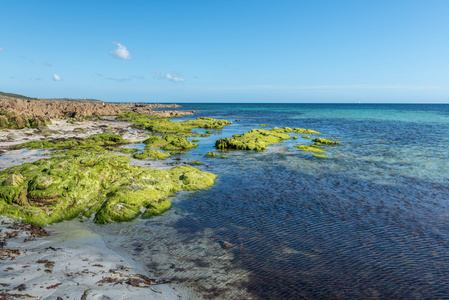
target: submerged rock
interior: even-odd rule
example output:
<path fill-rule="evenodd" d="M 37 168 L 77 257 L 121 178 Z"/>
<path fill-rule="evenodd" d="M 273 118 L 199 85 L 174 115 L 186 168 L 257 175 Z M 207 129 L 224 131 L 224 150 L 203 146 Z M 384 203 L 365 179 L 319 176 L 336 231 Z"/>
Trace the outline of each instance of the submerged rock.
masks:
<path fill-rule="evenodd" d="M 293 147 L 297 148 L 302 151 L 312 152 L 319 153 L 324 153 L 325 151 L 317 146 L 315 145 L 308 146 L 306 145 L 296 145 Z"/>
<path fill-rule="evenodd" d="M 204 172 L 189 166 L 180 166 L 165 170 L 158 170 L 130 165 L 128 157 L 105 154 L 96 155 L 84 154 L 79 154 L 42 159 L 32 163 L 26 163 L 0 172 L 0 214 L 11 218 L 38 225 L 44 225 L 74 218 L 80 216 L 93 217 L 94 222 L 99 223 L 129 221 L 141 216 L 146 217 L 160 214 L 170 208 L 171 204 L 168 198 L 175 193 L 184 190 L 191 190 L 202 189 L 213 185 L 216 175 Z"/>

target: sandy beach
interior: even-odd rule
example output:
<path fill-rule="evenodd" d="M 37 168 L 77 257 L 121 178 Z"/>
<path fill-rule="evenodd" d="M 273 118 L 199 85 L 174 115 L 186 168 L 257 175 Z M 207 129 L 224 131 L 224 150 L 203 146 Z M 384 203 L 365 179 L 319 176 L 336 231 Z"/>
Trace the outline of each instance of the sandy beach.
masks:
<path fill-rule="evenodd" d="M 135 262 L 107 248 L 101 237 L 91 232 L 77 220 L 64 222 L 46 227 L 49 236 L 36 237 L 30 228 L 3 218 L 0 225 L 2 243 L 6 244 L 1 251 L 0 299 L 198 299 L 193 294 L 179 286 L 164 283 L 152 278 L 143 268 Z"/>

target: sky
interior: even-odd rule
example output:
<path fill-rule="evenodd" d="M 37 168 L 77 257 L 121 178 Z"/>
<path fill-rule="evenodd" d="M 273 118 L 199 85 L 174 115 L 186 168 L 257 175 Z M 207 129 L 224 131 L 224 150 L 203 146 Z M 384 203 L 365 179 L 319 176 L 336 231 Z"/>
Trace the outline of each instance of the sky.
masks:
<path fill-rule="evenodd" d="M 51 97 L 92 98 L 106 101 L 175 103 L 189 102 L 264 103 L 449 103 L 449 1 L 445 0 L 363 0 L 325 0 L 309 1 L 297 0 L 163 1 L 103 1 L 1 0 L 0 5 L 1 16 L 0 43 L 0 91 L 44 98 Z"/>

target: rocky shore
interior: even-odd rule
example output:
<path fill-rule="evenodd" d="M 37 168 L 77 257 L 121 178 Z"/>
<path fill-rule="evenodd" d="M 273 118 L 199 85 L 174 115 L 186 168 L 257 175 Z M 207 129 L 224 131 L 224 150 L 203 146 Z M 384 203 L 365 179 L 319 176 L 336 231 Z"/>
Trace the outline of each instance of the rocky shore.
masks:
<path fill-rule="evenodd" d="M 142 141 L 148 138 L 148 130 L 136 128 L 132 123 L 115 119 L 117 115 L 124 112 L 130 112 L 141 115 L 162 117 L 188 115 L 194 113 L 177 110 L 162 110 L 166 108 L 178 109 L 179 105 L 143 104 L 126 104 L 41 101 L 3 97 L 0 101 L 0 165 L 0 172 L 4 178 L 0 180 L 0 211 L 2 216 L 8 215 L 14 219 L 2 217 L 0 221 L 0 299 L 195 299 L 199 298 L 181 287 L 161 282 L 149 277 L 149 272 L 134 262 L 107 248 L 101 237 L 91 232 L 77 220 L 41 227 L 33 224 L 50 224 L 56 212 L 62 212 L 62 219 L 72 219 L 73 207 L 107 207 L 110 203 L 113 212 L 121 212 L 125 219 L 134 216 L 128 214 L 129 210 L 108 200 L 102 206 L 98 200 L 103 196 L 91 194 L 93 185 L 95 190 L 114 197 L 123 197 L 124 201 L 131 196 L 130 191 L 140 201 L 133 214 L 139 215 L 148 205 L 147 214 L 159 213 L 170 207 L 170 202 L 160 200 L 168 197 L 178 189 L 195 189 L 207 186 L 195 180 L 203 178 L 201 171 L 188 166 L 172 169 L 180 172 L 169 182 L 162 178 L 155 178 L 147 184 L 149 176 L 164 176 L 172 171 L 147 168 L 161 165 L 151 161 L 128 163 L 129 157 L 125 154 L 137 151 L 122 146 Z M 62 165 L 35 170 L 36 164 L 56 162 L 56 158 Z M 54 149 L 46 149 L 47 142 L 55 146 L 63 143 L 62 152 L 55 156 Z M 37 187 L 35 194 L 28 191 L 37 177 L 45 179 Z M 74 159 L 78 161 L 71 174 L 66 164 Z M 62 210 L 57 208 L 61 200 L 72 198 Z M 157 202 L 138 195 L 155 195 Z M 40 149 L 33 150 L 32 143 L 42 143 Z M 154 193 L 153 182 L 159 182 L 158 193 Z M 111 215 L 96 213 L 105 217 L 101 222 L 108 221 Z M 71 191 L 74 196 L 61 195 L 63 191 Z M 32 217 L 42 214 L 43 223 Z M 86 179 L 85 185 L 79 182 L 80 175 Z M 134 178 L 141 177 L 138 189 Z M 135 174 L 123 176 L 125 169 Z M 130 180 L 128 189 L 122 179 Z M 13 167 L 10 174 L 1 171 Z M 98 179 L 91 177 L 97 171 Z M 66 187 L 67 180 L 74 182 Z M 108 191 L 103 191 L 103 187 L 112 188 Z M 29 171 L 38 172 L 30 176 Z M 213 184 L 213 176 L 211 181 L 205 184 Z M 57 181 L 64 186 L 56 186 Z M 103 166 L 101 170 L 96 165 Z"/>
<path fill-rule="evenodd" d="M 4 96 L 0 98 L 0 127 L 16 129 L 27 128 L 35 128 L 50 124 L 52 120 L 64 118 L 82 119 L 89 118 L 95 118 L 101 116 L 114 116 L 124 112 L 133 112 L 150 116 L 173 117 L 173 116 L 192 115 L 195 111 L 167 110 L 160 110 L 166 108 L 180 108 L 180 106 L 175 104 L 162 104 L 116 103 L 98 102 L 88 103 L 73 101 L 42 101 L 21 99 Z"/>

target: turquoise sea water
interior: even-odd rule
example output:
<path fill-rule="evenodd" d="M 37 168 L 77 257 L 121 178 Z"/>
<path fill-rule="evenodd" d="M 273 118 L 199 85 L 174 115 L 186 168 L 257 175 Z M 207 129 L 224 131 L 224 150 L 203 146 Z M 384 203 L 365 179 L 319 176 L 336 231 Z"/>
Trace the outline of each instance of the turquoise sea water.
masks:
<path fill-rule="evenodd" d="M 199 160 L 205 163 L 199 168 L 219 175 L 215 185 L 208 190 L 178 194 L 173 200 L 173 208 L 161 217 L 124 224 L 113 224 L 99 228 L 115 248 L 129 253 L 144 263 L 157 278 L 183 284 L 200 293 L 204 298 L 239 299 L 449 299 L 449 105 L 244 104 L 185 104 L 182 109 L 200 111 L 194 117 L 206 116 L 234 121 L 239 120 L 206 138 L 200 138 L 199 147 L 178 156 L 183 161 Z M 215 140 L 259 128 L 258 124 L 307 128 L 321 132 L 320 136 L 339 141 L 342 145 L 325 147 L 329 159 L 318 159 L 293 147 L 297 144 L 310 144 L 310 140 L 301 138 L 270 146 L 264 152 L 224 151 L 227 159 L 203 157 L 206 152 L 214 151 Z"/>

